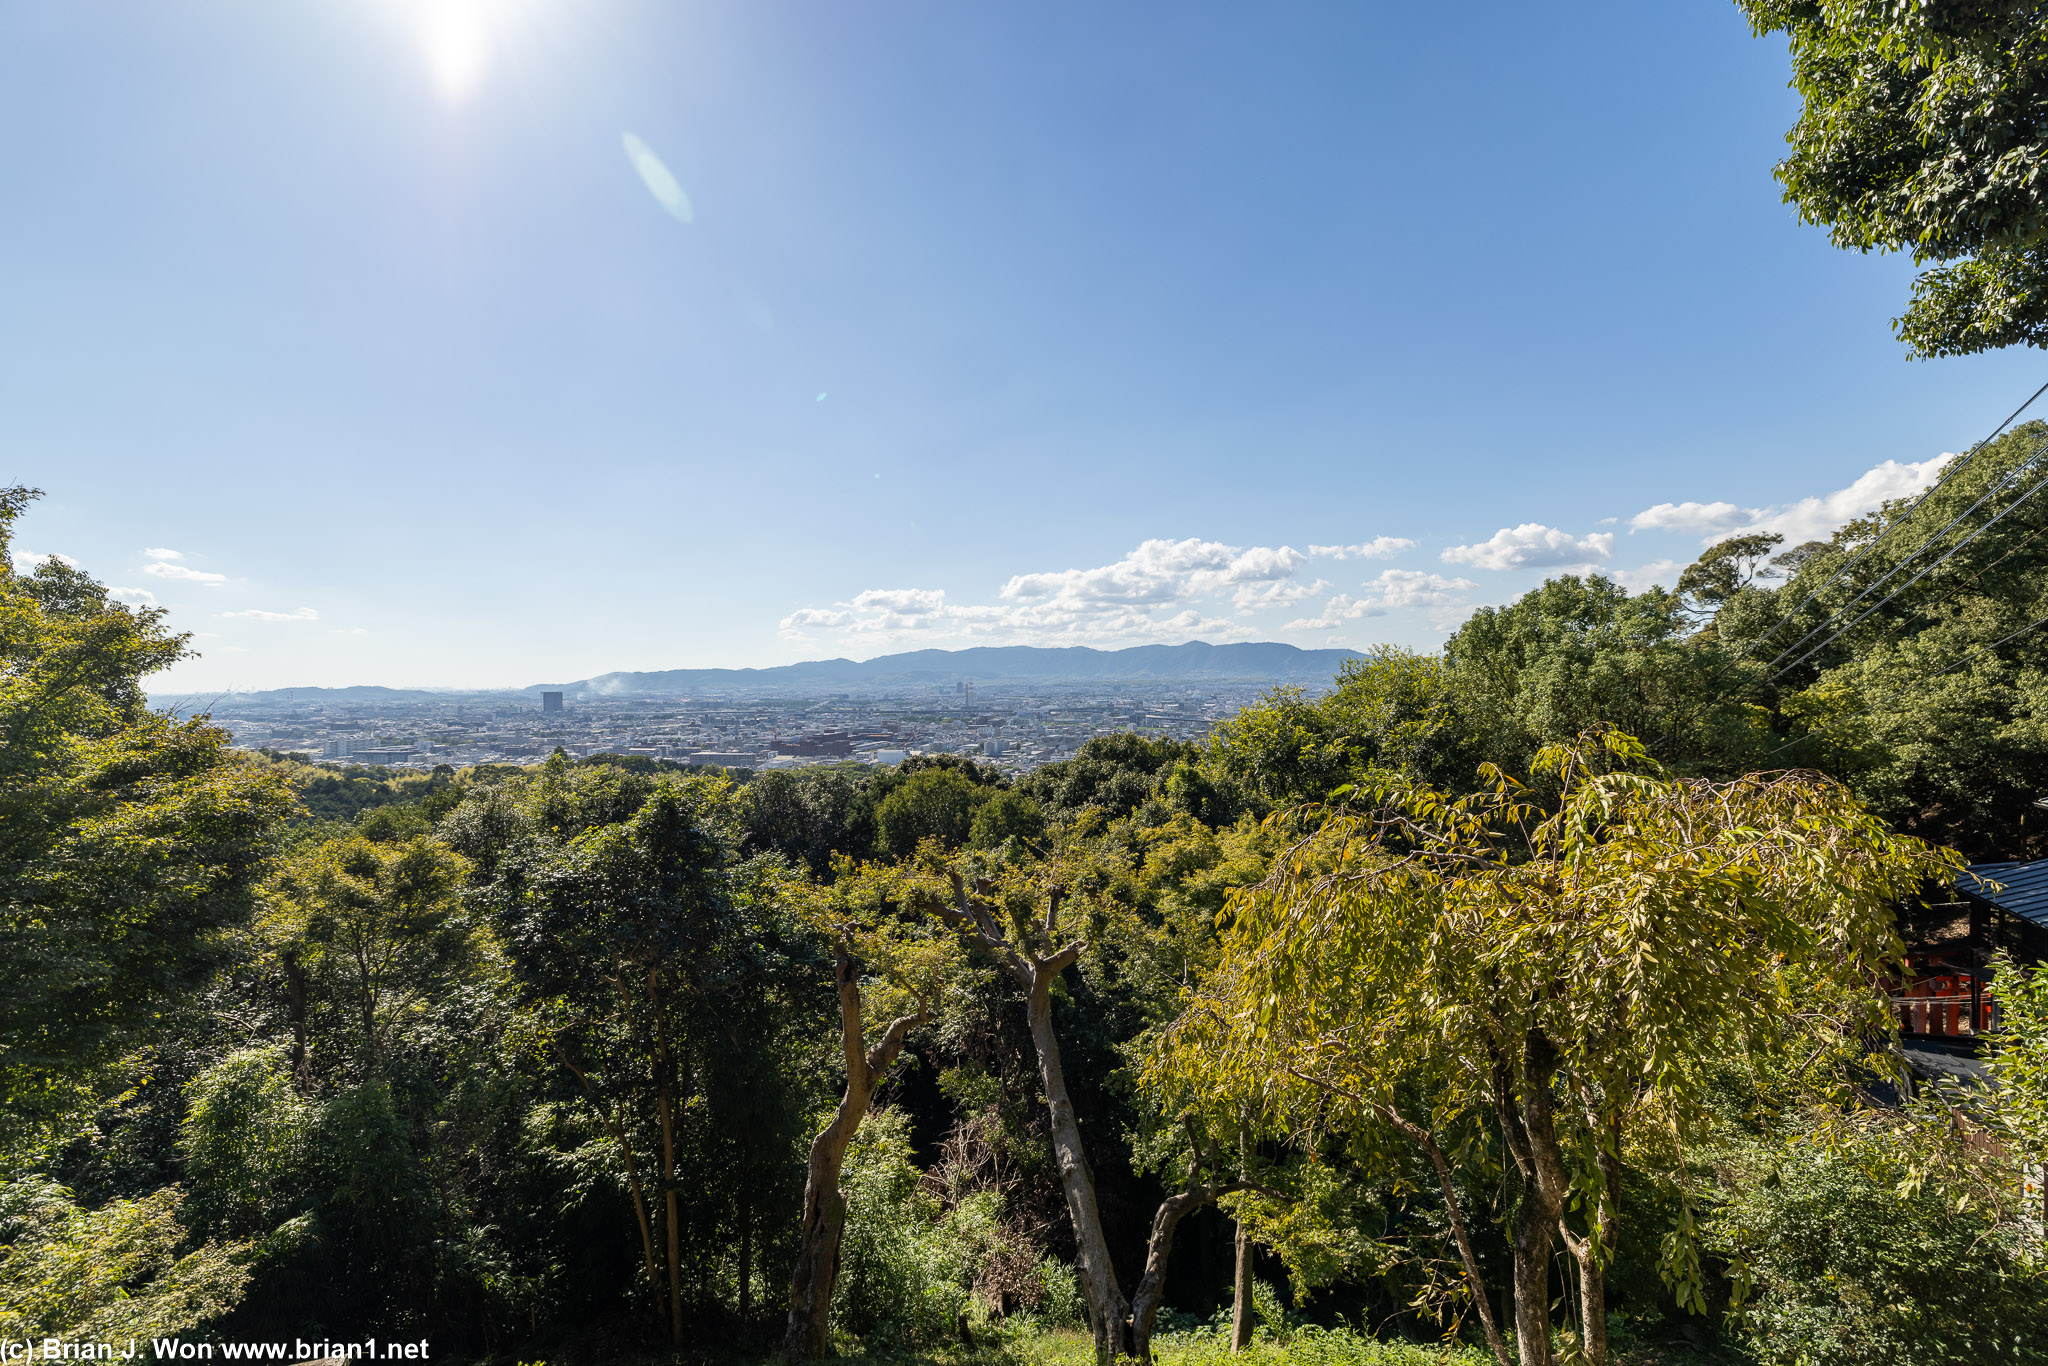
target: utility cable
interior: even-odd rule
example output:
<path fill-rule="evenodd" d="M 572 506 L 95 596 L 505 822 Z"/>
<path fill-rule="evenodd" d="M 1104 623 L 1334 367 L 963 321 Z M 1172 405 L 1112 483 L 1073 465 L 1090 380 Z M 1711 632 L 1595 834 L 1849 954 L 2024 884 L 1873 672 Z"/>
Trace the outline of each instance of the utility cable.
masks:
<path fill-rule="evenodd" d="M 1935 561 L 1927 565 L 1885 597 L 1845 624 L 1832 634 L 1773 675 L 1774 681 L 1814 656 L 1909 589 L 1975 540 L 1985 534 L 2007 515 L 2016 510 L 2044 487 L 2048 487 L 2048 475 L 2044 475 L 2015 500 L 1983 525 L 1970 533 Z M 1944 532 L 1932 537 L 1905 560 L 1888 572 L 1886 577 L 1903 567 L 1949 528 L 1944 528 Z M 1972 512 L 1992 495 L 1988 493 L 1971 508 Z M 2007 481 L 2000 481 L 2002 489 Z M 1854 600 L 1846 606 L 1854 606 Z"/>
<path fill-rule="evenodd" d="M 1923 492 L 1845 565 L 1840 567 L 1793 609 L 1748 644 L 1737 657 L 1746 657 L 1813 603 L 1827 588 L 1853 570 L 1894 530 L 1905 522 L 1919 506 L 1954 477 L 2048 390 L 2048 383 L 2044 383 L 1987 436 L 1949 464 L 1933 485 Z M 1798 642 L 1787 649 L 1797 649 Z"/>
<path fill-rule="evenodd" d="M 2043 439 L 2028 456 L 2026 460 L 1999 480 L 1972 504 L 1927 538 L 1911 552 L 1902 558 L 1860 591 L 1846 603 L 1836 609 L 1821 623 L 1812 629 L 1770 661 L 1768 667 L 1775 668 L 1814 637 L 1824 631 L 1843 614 L 1881 586 L 1891 577 L 1909 566 L 1915 559 L 1994 497 L 2016 482 L 2023 472 L 2040 459 L 2044 451 L 2048 451 L 2048 439 Z M 1966 544 L 1985 528 L 1978 530 L 1959 544 Z M 1821 647 L 1817 647 L 1801 656 L 1801 660 L 1809 657 Z M 1839 636 L 1840 630 L 1823 642 L 1823 646 Z M 1896 594 L 1896 590 L 1883 601 L 1888 601 Z"/>
<path fill-rule="evenodd" d="M 1972 662 L 1976 659 L 2048 624 L 2048 614 L 1997 640 L 1977 649 L 1937 671 L 1924 676 L 1927 681 L 1941 677 Z M 1824 734 L 1829 730 L 1852 718 L 1869 715 L 1870 707 L 1868 703 L 1854 711 L 1840 716 L 1818 728 L 1796 737 L 1766 752 L 1763 757 L 1770 758 L 1795 745 Z M 1895 691 L 1876 701 L 1888 702 L 1903 697 L 1903 693 Z"/>
<path fill-rule="evenodd" d="M 2048 623 L 2048 615 L 2044 615 L 2009 635 L 1980 648 L 1972 653 L 1929 676 L 1930 678 L 1942 676 L 1969 663 L 1987 652 L 1998 648 Z"/>
<path fill-rule="evenodd" d="M 1921 616 L 1935 612 L 1978 583 L 2007 560 L 2048 534 L 2048 523 L 2043 523 L 2021 541 L 2009 549 L 1997 559 L 1982 568 L 1969 579 L 1953 587 L 1933 602 L 1916 607 L 1892 625 L 1867 648 L 1873 648 L 1890 640 L 1906 625 Z"/>

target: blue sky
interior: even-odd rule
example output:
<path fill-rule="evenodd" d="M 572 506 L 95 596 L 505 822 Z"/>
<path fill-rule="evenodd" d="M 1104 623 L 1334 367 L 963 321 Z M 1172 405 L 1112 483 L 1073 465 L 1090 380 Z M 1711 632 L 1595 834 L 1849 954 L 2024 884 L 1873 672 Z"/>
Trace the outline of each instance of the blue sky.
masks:
<path fill-rule="evenodd" d="M 856 0 L 411 0 L 118 4 L 0 3 L 0 478 L 49 491 L 18 530 L 18 551 L 66 554 L 200 637 L 172 687 L 528 684 L 615 669 L 774 663 L 936 645 L 1255 639 L 1432 647 L 1463 614 L 1576 564 L 1666 582 L 1711 534 L 1758 524 L 1804 536 L 1926 478 L 1939 456 L 1975 441 L 2042 378 L 2029 354 L 1912 364 L 1890 335 L 1910 263 L 1837 252 L 1781 204 L 1770 172 L 1795 111 L 1780 45 L 1752 38 L 1733 4 L 949 4 Z"/>

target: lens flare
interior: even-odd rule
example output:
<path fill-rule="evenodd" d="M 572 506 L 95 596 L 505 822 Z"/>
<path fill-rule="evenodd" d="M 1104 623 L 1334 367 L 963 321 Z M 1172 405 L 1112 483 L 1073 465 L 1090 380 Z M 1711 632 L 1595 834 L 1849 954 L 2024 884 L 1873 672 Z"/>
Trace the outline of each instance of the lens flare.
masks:
<path fill-rule="evenodd" d="M 684 224 L 692 223 L 694 216 L 693 207 L 680 184 L 651 148 L 629 131 L 623 135 L 623 147 L 626 155 L 657 202 L 672 216 Z"/>

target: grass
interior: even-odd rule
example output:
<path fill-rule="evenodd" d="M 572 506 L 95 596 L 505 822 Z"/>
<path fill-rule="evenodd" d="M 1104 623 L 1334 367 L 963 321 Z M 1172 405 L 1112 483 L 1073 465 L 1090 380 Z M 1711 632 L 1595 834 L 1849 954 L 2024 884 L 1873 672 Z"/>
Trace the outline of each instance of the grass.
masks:
<path fill-rule="evenodd" d="M 1152 1341 L 1157 1366 L 1491 1366 L 1492 1359 L 1485 1351 L 1373 1339 L 1348 1330 L 1308 1327 L 1293 1331 L 1284 1344 L 1262 1331 L 1245 1353 L 1232 1353 L 1228 1335 L 1205 1329 L 1157 1335 Z M 1093 1345 L 1088 1335 L 1077 1332 L 1046 1332 L 1018 1341 L 1012 1351 L 1027 1366 L 1093 1366 Z"/>

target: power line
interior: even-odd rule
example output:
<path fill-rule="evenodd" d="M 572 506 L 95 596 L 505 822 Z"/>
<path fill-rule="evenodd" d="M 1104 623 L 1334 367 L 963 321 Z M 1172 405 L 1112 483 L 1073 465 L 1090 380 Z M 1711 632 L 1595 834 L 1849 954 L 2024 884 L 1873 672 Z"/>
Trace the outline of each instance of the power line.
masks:
<path fill-rule="evenodd" d="M 2044 439 L 2029 455 L 2026 461 L 1999 480 L 1973 503 L 1928 537 L 1911 552 L 1898 561 L 1820 623 L 1770 661 L 1769 667 L 1775 667 L 1814 637 L 1827 629 L 1832 623 L 1894 575 L 1902 571 L 1915 559 L 1994 497 L 2015 482 L 2028 467 L 2038 460 L 2044 450 L 2048 450 L 2048 439 Z M 1809 651 L 1802 659 L 1810 657 L 1813 651 Z M 1964 545 L 1974 537 L 1965 537 Z"/>
<path fill-rule="evenodd" d="M 1990 573 L 2018 553 L 2048 535 L 2048 523 L 2043 523 L 2018 543 L 2010 548 L 1996 560 L 1980 569 L 1969 579 L 1952 587 L 1938 599 L 1914 608 L 1891 626 L 1885 633 L 1872 643 L 1873 647 L 1890 639 L 1903 627 L 1917 618 L 1937 610 L 1980 582 Z"/>
<path fill-rule="evenodd" d="M 1923 568 L 1885 597 L 1845 624 L 1826 638 L 1773 675 L 1773 681 L 1815 656 L 1843 635 L 1902 594 L 1978 538 L 1985 534 L 2001 520 L 2019 507 L 2048 484 L 2048 476 L 2043 476 L 2015 500 L 1980 527 L 1976 529 L 1952 547 L 1938 559 Z M 1930 538 L 1905 559 L 1901 561 L 1870 587 L 1874 588 L 1886 578 L 1905 566 L 1956 524 L 1953 520 L 1943 531 Z M 1966 516 L 2010 483 L 2012 480 L 2009 476 L 1962 515 Z M 1866 589 L 1864 594 L 1860 594 L 1841 610 L 1845 611 L 1872 589 Z M 2034 454 L 2038 456 L 2043 449 L 2048 449 L 2048 441 L 2044 441 Z"/>
<path fill-rule="evenodd" d="M 1902 511 L 1846 564 L 1840 567 L 1793 609 L 1748 644 L 1737 657 L 1746 657 L 1813 603 L 1827 588 L 1857 567 L 1893 530 L 1902 525 L 1922 504 L 1955 476 L 2048 390 L 2048 383 L 2044 383 L 2005 419 L 1989 435 L 1951 462 L 1935 482 Z M 1788 649 L 1796 649 L 1801 642 L 1796 642 Z"/>
<path fill-rule="evenodd" d="M 1924 676 L 1930 681 L 1959 669 L 1980 657 L 2048 624 L 2048 615 L 2044 615 L 2006 636 L 1979 648 L 1939 670 Z M 1797 744 L 1824 734 L 1829 730 L 1852 718 L 1870 715 L 1871 702 L 1853 711 L 1840 716 L 1818 728 L 1796 737 L 1766 752 L 1763 757 L 1770 758 Z M 1903 697 L 1903 692 L 1895 691 L 1873 701 L 1889 702 Z"/>
<path fill-rule="evenodd" d="M 2013 640 L 2048 623 L 2048 616 L 2043 616 L 2007 636 L 1980 648 L 1969 655 L 1945 667 L 1929 677 L 1939 677 L 1961 667 L 1989 651 L 1999 648 Z"/>

